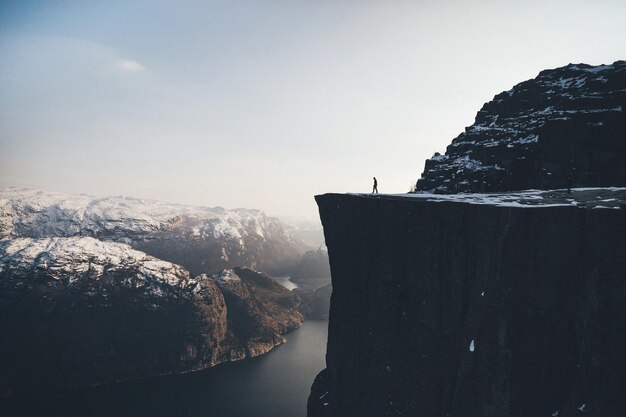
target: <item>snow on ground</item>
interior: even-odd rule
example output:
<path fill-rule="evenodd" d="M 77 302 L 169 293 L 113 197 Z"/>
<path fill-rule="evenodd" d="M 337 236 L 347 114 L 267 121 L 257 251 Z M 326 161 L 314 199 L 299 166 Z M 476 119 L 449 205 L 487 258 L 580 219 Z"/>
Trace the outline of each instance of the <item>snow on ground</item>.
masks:
<path fill-rule="evenodd" d="M 575 206 L 583 208 L 614 209 L 619 209 L 626 205 L 626 188 L 612 187 L 605 188 L 573 188 L 571 194 L 564 190 L 528 190 L 516 192 L 496 193 L 470 193 L 448 194 L 420 193 L 398 194 L 374 194 L 352 193 L 351 194 L 365 197 L 380 198 L 388 197 L 395 198 L 406 198 L 437 202 L 450 202 L 485 205 L 490 205 L 502 207 L 534 208 L 543 207 L 560 207 Z"/>
<path fill-rule="evenodd" d="M 235 273 L 233 269 L 226 269 L 221 272 L 212 276 L 217 281 L 222 284 L 229 284 L 235 282 L 241 282 L 241 278 Z"/>

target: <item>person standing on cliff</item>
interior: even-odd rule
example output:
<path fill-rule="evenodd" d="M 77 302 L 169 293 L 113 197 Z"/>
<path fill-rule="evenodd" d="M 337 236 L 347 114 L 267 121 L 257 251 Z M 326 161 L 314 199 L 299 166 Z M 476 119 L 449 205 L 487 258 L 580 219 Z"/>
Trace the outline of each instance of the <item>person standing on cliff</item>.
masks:
<path fill-rule="evenodd" d="M 378 193 L 377 182 L 377 181 L 376 177 L 373 177 L 373 188 L 372 193 Z"/>

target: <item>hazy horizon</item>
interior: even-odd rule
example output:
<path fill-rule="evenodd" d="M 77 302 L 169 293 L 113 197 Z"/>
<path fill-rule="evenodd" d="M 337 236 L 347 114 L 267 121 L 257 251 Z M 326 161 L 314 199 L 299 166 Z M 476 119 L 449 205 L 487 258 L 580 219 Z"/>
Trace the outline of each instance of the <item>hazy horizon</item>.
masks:
<path fill-rule="evenodd" d="M 463 1 L 320 2 L 290 1 L 241 2 L 157 1 L 148 3 L 131 0 L 106 2 L 74 1 L 26 1 L 0 4 L 0 185 L 96 195 L 121 195 L 193 205 L 256 208 L 271 215 L 317 217 L 313 195 L 328 192 L 369 192 L 373 175 L 377 177 L 381 193 L 405 193 L 421 173 L 426 158 L 441 151 L 472 122 L 477 111 L 496 94 L 537 75 L 541 70 L 574 63 L 607 64 L 626 57 L 626 3 L 615 1 L 559 1 L 549 2 Z"/>

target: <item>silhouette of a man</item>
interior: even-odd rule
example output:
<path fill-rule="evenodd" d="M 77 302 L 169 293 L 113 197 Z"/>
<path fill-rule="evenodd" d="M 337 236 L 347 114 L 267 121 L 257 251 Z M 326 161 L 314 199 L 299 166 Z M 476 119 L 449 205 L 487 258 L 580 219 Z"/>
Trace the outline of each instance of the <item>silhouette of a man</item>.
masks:
<path fill-rule="evenodd" d="M 376 177 L 373 177 L 373 188 L 372 193 L 378 193 L 377 185 L 377 181 Z"/>

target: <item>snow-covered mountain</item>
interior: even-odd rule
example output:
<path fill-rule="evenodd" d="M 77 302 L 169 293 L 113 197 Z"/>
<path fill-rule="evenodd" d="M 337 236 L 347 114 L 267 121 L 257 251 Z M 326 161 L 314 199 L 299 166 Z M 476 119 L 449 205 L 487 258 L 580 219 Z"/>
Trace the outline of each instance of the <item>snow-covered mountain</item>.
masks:
<path fill-rule="evenodd" d="M 31 237 L 57 237 L 86 236 L 108 241 L 122 242 L 162 259 L 183 265 L 193 274 L 213 273 L 225 268 L 237 266 L 247 266 L 271 272 L 278 271 L 282 272 L 295 264 L 303 251 L 303 245 L 278 219 L 265 215 L 261 210 L 211 208 L 180 205 L 125 197 L 98 197 L 13 188 L 0 189 L 0 238 Z"/>
<path fill-rule="evenodd" d="M 0 336 L 5 342 L 0 345 L 0 396 L 20 391 L 89 384 L 201 369 L 226 361 L 259 355 L 284 342 L 282 334 L 302 324 L 299 296 L 275 283 L 268 275 L 246 268 L 222 269 L 236 267 L 255 267 L 267 271 L 289 271 L 300 259 L 304 247 L 280 221 L 256 210 L 195 207 L 122 197 L 96 197 L 11 188 L 0 189 Z M 229 286 L 227 278 L 238 284 Z"/>
<path fill-rule="evenodd" d="M 77 285 L 83 285 L 86 279 L 95 284 L 109 274 L 125 272 L 132 275 L 132 279 L 127 279 L 119 282 L 120 285 L 148 291 L 157 295 L 162 294 L 162 286 L 185 288 L 196 286 L 197 281 L 191 278 L 188 271 L 182 267 L 153 257 L 133 249 L 127 244 L 100 241 L 90 237 L 72 237 L 66 238 L 55 237 L 51 238 L 14 238 L 0 241 L 0 272 L 6 274 L 8 281 L 21 280 L 27 276 L 34 278 L 43 274 L 48 278 L 45 284 L 58 289 L 70 287 Z"/>
<path fill-rule="evenodd" d="M 473 192 L 494 192 L 533 189 L 557 189 L 569 186 L 584 187 L 620 186 L 626 185 L 626 119 L 626 61 L 617 61 L 610 65 L 593 66 L 582 64 L 572 64 L 559 68 L 542 71 L 536 78 L 517 84 L 510 90 L 496 95 L 493 100 L 485 104 L 476 116 L 475 123 L 453 140 L 444 155 L 436 154 L 426 162 L 424 171 L 416 186 L 417 191 L 432 191 L 440 193 Z"/>
<path fill-rule="evenodd" d="M 0 241 L 0 335 L 3 341 L 0 345 L 0 396 L 18 392 L 78 385 L 85 385 L 201 369 L 223 362 L 259 355 L 286 341 L 282 334 L 301 325 L 303 318 L 299 311 L 300 297 L 276 283 L 268 276 L 246 268 L 223 271 L 213 276 L 201 275 L 193 276 L 182 266 L 158 259 L 125 244 L 81 236 L 67 237 L 15 238 Z"/>

